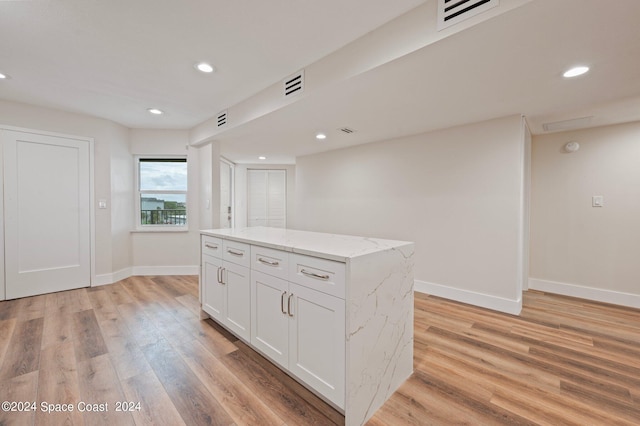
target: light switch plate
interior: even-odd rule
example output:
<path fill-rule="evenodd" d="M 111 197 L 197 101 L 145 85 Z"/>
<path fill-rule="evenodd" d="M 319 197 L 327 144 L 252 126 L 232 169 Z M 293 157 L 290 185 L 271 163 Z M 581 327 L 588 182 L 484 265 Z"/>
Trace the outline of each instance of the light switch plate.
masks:
<path fill-rule="evenodd" d="M 98 202 L 98 208 L 101 209 L 106 209 L 107 207 L 107 201 L 104 199 L 100 199 Z"/>
<path fill-rule="evenodd" d="M 592 207 L 603 207 L 604 205 L 604 201 L 603 196 L 593 196 L 592 199 Z"/>

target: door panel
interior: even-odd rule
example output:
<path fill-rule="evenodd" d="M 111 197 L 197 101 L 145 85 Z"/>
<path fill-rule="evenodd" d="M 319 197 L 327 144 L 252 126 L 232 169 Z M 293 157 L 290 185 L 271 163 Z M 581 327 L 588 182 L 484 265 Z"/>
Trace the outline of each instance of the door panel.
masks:
<path fill-rule="evenodd" d="M 5 262 L 6 296 L 9 299 L 90 286 L 90 150 L 88 141 L 13 131 L 2 131 L 2 141 L 4 150 Z"/>
<path fill-rule="evenodd" d="M 288 369 L 288 328 L 289 318 L 286 313 L 286 304 L 288 293 L 288 282 L 256 271 L 251 271 L 252 285 L 251 302 L 252 306 L 251 331 L 251 343 L 275 362 L 283 367 Z"/>
<path fill-rule="evenodd" d="M 278 227 L 282 228 L 286 227 L 286 170 L 265 170 L 249 169 L 247 172 L 248 195 L 247 200 L 247 222 L 248 226 L 261 226 Z"/>
<path fill-rule="evenodd" d="M 340 407 L 344 407 L 345 389 L 345 301 L 329 295 L 290 283 L 290 292 L 293 296 L 295 301 L 289 328 L 289 339 L 290 351 L 289 368 L 291 372 L 328 398 Z"/>
<path fill-rule="evenodd" d="M 227 299 L 225 324 L 240 337 L 250 342 L 250 310 L 251 306 L 250 301 L 250 269 L 245 267 L 224 261 L 225 275 L 225 283 Z"/>
<path fill-rule="evenodd" d="M 218 278 L 222 267 L 222 260 L 212 256 L 202 255 L 202 272 L 203 310 L 213 318 L 221 322 L 224 322 L 224 312 L 225 292 L 224 285 L 218 282 Z"/>

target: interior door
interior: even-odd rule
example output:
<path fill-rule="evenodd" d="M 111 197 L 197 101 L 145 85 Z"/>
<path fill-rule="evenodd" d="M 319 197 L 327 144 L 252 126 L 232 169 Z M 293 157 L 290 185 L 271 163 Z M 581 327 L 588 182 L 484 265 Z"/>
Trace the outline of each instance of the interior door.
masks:
<path fill-rule="evenodd" d="M 6 298 L 10 299 L 89 286 L 91 281 L 90 186 L 90 141 L 8 130 L 3 130 L 0 134 L 3 148 L 4 188 L 5 284 Z"/>
<path fill-rule="evenodd" d="M 271 170 L 249 169 L 247 172 L 248 196 L 247 222 L 249 226 L 265 226 L 282 228 L 286 227 L 286 170 Z"/>
<path fill-rule="evenodd" d="M 220 166 L 220 228 L 233 228 L 233 214 L 232 210 L 233 200 L 233 164 L 221 159 Z"/>

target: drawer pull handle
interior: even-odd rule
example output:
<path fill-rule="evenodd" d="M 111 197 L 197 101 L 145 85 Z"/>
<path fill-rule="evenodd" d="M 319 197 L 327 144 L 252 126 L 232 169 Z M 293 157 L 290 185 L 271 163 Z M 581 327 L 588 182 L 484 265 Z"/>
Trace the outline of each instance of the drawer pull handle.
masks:
<path fill-rule="evenodd" d="M 244 254 L 245 253 L 241 251 L 237 251 L 232 249 L 227 249 L 227 252 L 230 254 L 237 256 L 243 256 Z"/>
<path fill-rule="evenodd" d="M 287 293 L 286 291 L 282 293 L 281 298 L 281 312 L 286 315 L 288 313 L 285 311 L 284 302 L 284 298 Z"/>
<path fill-rule="evenodd" d="M 205 243 L 205 247 L 211 249 L 218 249 L 218 245 L 212 245 L 208 243 Z"/>
<path fill-rule="evenodd" d="M 279 266 L 279 262 L 277 261 L 271 261 L 260 257 L 259 259 L 258 257 L 258 261 L 266 265 L 274 267 Z"/>
<path fill-rule="evenodd" d="M 329 280 L 330 276 L 325 274 L 323 275 L 317 274 L 313 272 L 306 271 L 305 269 L 302 269 L 300 272 L 305 275 L 313 278 L 325 280 Z"/>
<path fill-rule="evenodd" d="M 294 295 L 293 293 L 289 295 L 287 303 L 287 308 L 289 317 L 293 317 L 294 316 L 291 310 L 291 300 Z"/>

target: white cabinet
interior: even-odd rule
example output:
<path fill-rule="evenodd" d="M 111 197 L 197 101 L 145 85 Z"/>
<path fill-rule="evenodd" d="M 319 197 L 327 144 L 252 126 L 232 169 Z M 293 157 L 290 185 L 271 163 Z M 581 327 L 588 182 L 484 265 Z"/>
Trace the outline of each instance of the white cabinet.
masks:
<path fill-rule="evenodd" d="M 413 366 L 413 243 L 407 242 L 317 233 L 275 228 L 256 227 L 252 228 L 202 230 L 201 302 L 203 311 L 263 354 L 291 376 L 345 414 L 345 426 L 364 425 L 372 415 L 411 374 Z"/>
<path fill-rule="evenodd" d="M 251 274 L 251 310 L 252 314 L 251 325 L 251 344 L 283 368 L 288 368 L 289 352 L 289 336 L 288 329 L 290 320 L 287 311 L 289 285 L 287 281 L 253 270 Z"/>
<path fill-rule="evenodd" d="M 345 301 L 341 299 L 290 282 L 288 300 L 293 302 L 287 306 L 289 319 L 289 359 L 288 368 L 290 372 L 299 378 L 339 407 L 344 409 L 345 393 Z"/>
<path fill-rule="evenodd" d="M 224 324 L 239 337 L 248 342 L 250 339 L 250 269 L 227 261 L 224 261 L 222 271 L 224 287 L 226 291 L 225 303 L 226 307 L 224 318 Z"/>
<path fill-rule="evenodd" d="M 222 260 L 213 256 L 202 254 L 201 277 L 202 309 L 214 319 L 220 321 L 224 321 L 225 309 L 224 303 L 225 297 L 225 288 L 221 280 Z"/>
<path fill-rule="evenodd" d="M 345 300 L 275 277 L 252 269 L 251 307 L 252 316 L 251 331 L 251 344 L 269 358 L 338 406 L 344 409 L 345 369 Z"/>
<path fill-rule="evenodd" d="M 238 336 L 248 342 L 250 338 L 250 325 L 251 321 L 250 308 L 250 292 L 249 245 L 240 243 L 229 245 L 224 241 L 202 235 L 201 285 L 202 309 L 214 319 L 224 325 Z"/>

